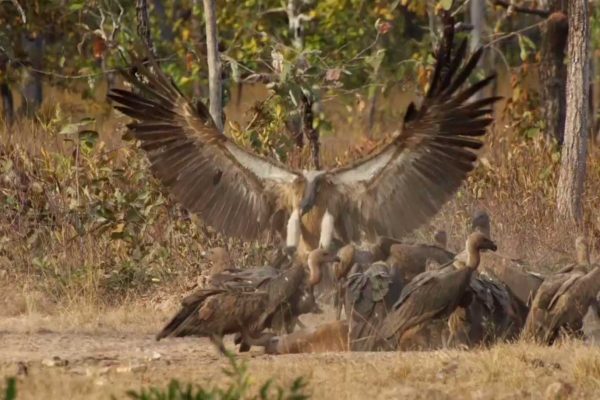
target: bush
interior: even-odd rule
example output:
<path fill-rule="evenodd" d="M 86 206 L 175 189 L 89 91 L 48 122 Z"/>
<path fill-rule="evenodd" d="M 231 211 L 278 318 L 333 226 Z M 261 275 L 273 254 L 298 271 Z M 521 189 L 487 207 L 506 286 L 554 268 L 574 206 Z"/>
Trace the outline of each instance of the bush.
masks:
<path fill-rule="evenodd" d="M 233 400 L 244 399 L 277 400 L 302 400 L 310 398 L 305 392 L 306 383 L 302 377 L 295 379 L 288 389 L 279 385 L 275 386 L 274 381 L 270 379 L 260 386 L 257 392 L 253 391 L 250 383 L 251 377 L 244 362 L 239 362 L 233 353 L 227 351 L 226 355 L 229 361 L 229 368 L 224 368 L 224 373 L 229 377 L 230 381 L 226 387 L 219 387 L 207 388 L 189 383 L 183 384 L 174 379 L 164 388 L 153 387 L 148 389 L 143 389 L 139 392 L 131 391 L 127 393 L 128 397 L 135 400 Z"/>

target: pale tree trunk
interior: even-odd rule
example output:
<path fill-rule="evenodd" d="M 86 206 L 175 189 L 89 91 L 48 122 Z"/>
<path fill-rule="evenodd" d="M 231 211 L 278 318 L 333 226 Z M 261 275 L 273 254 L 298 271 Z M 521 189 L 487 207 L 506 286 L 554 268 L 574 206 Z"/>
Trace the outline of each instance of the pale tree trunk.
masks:
<path fill-rule="evenodd" d="M 470 5 L 470 20 L 473 27 L 470 36 L 470 46 L 472 51 L 474 51 L 483 45 L 483 37 L 485 25 L 485 0 L 471 0 Z M 471 98 L 475 101 L 482 99 L 484 95 L 484 91 L 479 91 Z M 480 65 L 487 69 L 487 63 L 485 58 L 481 58 Z M 485 52 L 483 57 L 487 57 L 485 56 L 491 52 Z"/>
<path fill-rule="evenodd" d="M 590 85 L 589 40 L 589 6 L 587 1 L 571 1 L 568 5 L 569 23 L 568 48 L 567 93 L 565 131 L 557 193 L 557 210 L 560 216 L 570 222 L 580 225 L 583 219 L 582 200 L 586 170 L 586 164 L 589 121 L 589 89 Z"/>
<path fill-rule="evenodd" d="M 568 29 L 567 4 L 561 0 L 550 0 L 547 7 L 552 13 L 548 18 L 543 29 L 543 40 L 541 50 L 541 59 L 539 71 L 541 84 L 542 110 L 543 118 L 546 123 L 546 139 L 554 139 L 561 145 L 563 141 L 566 112 L 566 91 L 567 67 L 564 60 L 567 41 Z"/>
<path fill-rule="evenodd" d="M 200 50 L 203 48 L 202 41 L 205 41 L 204 35 L 201 32 L 201 21 L 197 17 L 201 8 L 200 4 L 203 0 L 192 0 L 192 13 L 191 24 L 192 34 L 191 36 L 194 42 L 193 48 L 196 50 L 197 61 L 201 61 L 200 59 L 200 55 L 206 53 Z M 203 89 L 201 83 L 200 74 L 195 78 L 193 85 L 193 96 L 198 99 L 202 97 L 203 93 Z"/>
<path fill-rule="evenodd" d="M 221 63 L 218 48 L 218 38 L 215 0 L 203 0 L 206 29 L 207 57 L 209 77 L 209 83 L 210 113 L 218 129 L 223 132 L 222 88 Z"/>

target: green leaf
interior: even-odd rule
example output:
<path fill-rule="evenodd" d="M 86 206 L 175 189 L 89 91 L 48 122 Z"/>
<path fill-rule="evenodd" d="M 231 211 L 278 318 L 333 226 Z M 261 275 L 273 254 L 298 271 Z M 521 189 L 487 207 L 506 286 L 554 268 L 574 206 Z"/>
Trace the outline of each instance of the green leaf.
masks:
<path fill-rule="evenodd" d="M 450 10 L 453 4 L 453 0 L 440 0 L 439 4 L 440 4 L 445 11 Z"/>

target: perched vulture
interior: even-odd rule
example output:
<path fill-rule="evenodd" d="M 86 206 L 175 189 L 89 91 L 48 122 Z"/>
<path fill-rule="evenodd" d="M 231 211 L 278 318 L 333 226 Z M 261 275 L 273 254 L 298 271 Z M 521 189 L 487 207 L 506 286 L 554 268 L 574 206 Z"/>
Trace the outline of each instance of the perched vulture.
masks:
<path fill-rule="evenodd" d="M 230 334 L 241 334 L 245 337 L 258 335 L 264 329 L 271 326 L 275 318 L 287 309 L 300 288 L 305 284 L 313 286 L 320 281 L 322 267 L 326 263 L 338 261 L 337 256 L 323 249 L 315 249 L 309 254 L 308 261 L 309 274 L 303 264 L 297 261 L 288 269 L 281 271 L 279 275 L 257 288 L 251 285 L 244 287 L 241 281 L 237 286 L 229 286 L 222 288 L 211 288 L 199 290 L 183 299 L 181 309 L 157 336 L 157 340 L 167 337 L 198 336 L 209 337 L 223 349 L 222 340 L 223 335 Z"/>
<path fill-rule="evenodd" d="M 345 293 L 345 307 L 349 329 L 349 346 L 352 351 L 372 351 L 375 343 L 376 331 L 400 295 L 402 288 L 402 278 L 398 272 L 391 268 L 384 262 L 378 261 L 364 269 L 357 264 L 348 276 Z"/>
<path fill-rule="evenodd" d="M 394 305 L 383 322 L 378 333 L 380 337 L 379 344 L 382 348 L 395 349 L 400 345 L 404 334 L 425 324 L 432 320 L 448 317 L 463 302 L 465 292 L 468 288 L 473 273 L 479 265 L 480 259 L 480 251 L 485 249 L 496 250 L 496 246 L 493 242 L 480 232 L 471 233 L 466 242 L 466 262 L 458 259 L 439 270 L 427 271 L 418 275 L 403 288 L 399 299 Z"/>
<path fill-rule="evenodd" d="M 590 262 L 589 251 L 585 237 L 576 237 L 575 247 L 576 251 L 576 263 L 565 266 L 557 273 L 546 278 L 540 286 L 533 299 L 523 332 L 523 337 L 547 344 L 552 344 L 563 330 L 568 333 L 582 334 L 583 320 L 590 307 L 597 308 L 597 296 L 600 289 L 600 266 L 592 266 L 590 272 Z"/>
<path fill-rule="evenodd" d="M 583 319 L 591 305 L 596 301 L 596 297 L 600 289 L 600 266 L 596 266 L 591 271 L 586 273 L 584 268 L 576 267 L 572 272 L 560 273 L 546 279 L 540 287 L 533 301 L 523 332 L 524 338 L 533 339 L 544 344 L 552 344 L 563 330 L 568 333 L 580 334 L 583 326 Z"/>
<path fill-rule="evenodd" d="M 490 345 L 499 340 L 512 340 L 517 337 L 524 323 L 524 319 L 520 309 L 520 303 L 505 285 L 483 274 L 472 277 L 463 302 L 450 316 L 448 320 L 449 334 L 449 344 L 454 346 L 459 345 L 470 347 L 481 345 Z"/>
<path fill-rule="evenodd" d="M 113 89 L 109 95 L 118 110 L 136 120 L 128 125 L 132 137 L 140 141 L 149 158 L 152 171 L 186 208 L 197 213 L 205 222 L 224 234 L 249 240 L 257 239 L 265 233 L 280 232 L 289 247 L 296 247 L 304 254 L 317 247 L 328 248 L 336 237 L 344 243 L 359 240 L 364 233 L 370 241 L 377 236 L 401 237 L 425 223 L 448 201 L 474 167 L 484 134 L 492 121 L 492 107 L 499 97 L 487 97 L 474 101 L 469 101 L 495 78 L 493 74 L 473 84 L 466 84 L 482 55 L 482 47 L 466 59 L 467 39 L 455 48 L 452 24 L 448 25 L 436 57 L 436 64 L 420 109 L 411 103 L 406 113 L 402 127 L 400 121 L 389 142 L 377 152 L 348 166 L 326 170 L 296 171 L 276 162 L 251 153 L 234 143 L 216 128 L 205 105 L 189 101 L 165 74 L 154 59 L 136 63 L 134 68 L 123 73 L 134 90 Z"/>

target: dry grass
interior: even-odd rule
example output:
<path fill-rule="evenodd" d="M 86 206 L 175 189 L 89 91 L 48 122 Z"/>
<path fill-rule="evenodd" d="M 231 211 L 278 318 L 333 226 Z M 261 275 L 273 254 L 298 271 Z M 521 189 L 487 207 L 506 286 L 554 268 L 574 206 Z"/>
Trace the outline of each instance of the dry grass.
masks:
<path fill-rule="evenodd" d="M 204 268 L 204 250 L 227 243 L 242 266 L 259 262 L 266 248 L 226 240 L 181 211 L 149 174 L 145 157 L 130 144 L 122 142 L 116 130 L 119 124 L 101 103 L 83 102 L 73 93 L 53 92 L 53 102 L 45 104 L 39 122 L 20 121 L 11 129 L 0 133 L 0 284 L 0 336 L 13 351 L 0 353 L 0 376 L 14 375 L 18 360 L 30 363 L 30 376 L 20 378 L 20 398 L 106 398 L 111 394 L 122 395 L 126 389 L 167 383 L 172 377 L 200 383 L 224 381 L 219 367 L 225 364 L 204 341 L 187 340 L 157 345 L 150 338 L 176 305 L 177 299 Z M 286 384 L 299 375 L 308 377 L 315 398 L 562 398 L 547 394 L 546 390 L 572 390 L 572 398 L 591 398 L 600 391 L 600 350 L 575 341 L 548 348 L 523 343 L 498 345 L 488 350 L 419 352 L 380 354 L 329 354 L 305 356 L 246 356 L 257 382 L 274 376 Z M 536 269 L 549 268 L 561 259 L 571 259 L 574 231 L 564 229 L 555 219 L 555 198 L 559 153 L 538 138 L 524 139 L 521 110 L 513 105 L 490 132 L 482 161 L 461 191 L 430 224 L 414 234 L 417 238 L 428 239 L 436 227 L 448 230 L 453 248 L 461 248 L 470 213 L 477 208 L 487 209 L 494 217 L 493 230 L 501 255 L 522 259 Z M 600 159 L 597 149 L 592 149 L 589 159 L 584 230 L 593 240 L 595 250 L 599 236 Z M 100 140 L 92 150 L 86 151 L 58 134 L 65 124 L 91 114 L 99 116 L 92 128 L 100 132 Z M 371 141 L 355 140 L 349 152 L 333 153 L 336 138 L 327 138 L 326 165 L 358 156 L 375 147 Z M 51 368 L 40 365 L 43 359 L 64 353 L 70 360 L 69 367 Z M 136 362 L 145 365 L 139 372 L 118 372 L 117 368 Z M 148 362 L 146 354 L 156 348 L 163 355 L 159 361 Z M 112 353 L 110 361 L 100 359 L 104 353 Z"/>
<path fill-rule="evenodd" d="M 352 353 L 329 353 L 306 355 L 266 356 L 258 350 L 238 356 L 248 364 L 253 386 L 272 378 L 285 386 L 299 376 L 307 378 L 313 398 L 454 399 L 534 399 L 593 398 L 600 389 L 600 347 L 587 345 L 579 341 L 567 341 L 552 347 L 542 347 L 528 343 L 499 344 L 489 349 L 477 349 L 470 351 L 446 350 L 428 352 Z M 21 361 L 28 366 L 28 375 L 18 375 L 19 399 L 49 398 L 73 398 L 106 399 L 113 395 L 120 399 L 127 390 L 150 386 L 165 386 L 172 379 L 209 386 L 226 384 L 228 379 L 221 370 L 228 364 L 205 339 L 185 338 L 154 342 L 152 334 L 166 316 L 140 305 L 114 310 L 88 310 L 68 310 L 53 317 L 5 319 L 0 325 L 4 350 L 0 355 L 0 376 L 16 375 Z M 68 365 L 49 366 L 48 361 L 56 357 Z M 568 391 L 569 396 L 564 397 L 552 395 L 553 390 Z"/>

